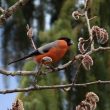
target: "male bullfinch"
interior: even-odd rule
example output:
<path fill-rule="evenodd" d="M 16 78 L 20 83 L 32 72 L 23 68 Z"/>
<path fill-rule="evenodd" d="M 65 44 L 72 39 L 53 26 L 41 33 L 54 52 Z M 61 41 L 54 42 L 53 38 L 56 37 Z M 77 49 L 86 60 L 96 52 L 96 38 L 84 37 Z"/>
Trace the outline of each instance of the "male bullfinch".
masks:
<path fill-rule="evenodd" d="M 70 39 L 66 37 L 62 37 L 57 40 L 53 42 L 47 44 L 40 47 L 39 48 L 28 55 L 24 56 L 24 57 L 17 60 L 13 61 L 8 64 L 10 64 L 23 60 L 30 57 L 34 57 L 35 61 L 39 63 L 41 63 L 42 59 L 45 57 L 50 57 L 52 59 L 52 63 L 60 61 L 68 50 L 69 48 L 73 43 L 74 42 Z"/>

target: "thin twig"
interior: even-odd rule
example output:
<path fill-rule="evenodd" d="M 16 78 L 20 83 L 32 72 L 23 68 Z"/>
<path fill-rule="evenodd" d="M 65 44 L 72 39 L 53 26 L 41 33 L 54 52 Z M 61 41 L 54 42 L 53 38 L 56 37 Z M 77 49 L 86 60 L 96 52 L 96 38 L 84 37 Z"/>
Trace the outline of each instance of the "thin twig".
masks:
<path fill-rule="evenodd" d="M 87 11 L 89 7 L 89 4 L 90 0 L 85 0 L 85 9 L 83 10 Z"/>
<path fill-rule="evenodd" d="M 72 83 L 75 84 L 77 80 L 78 74 L 81 64 L 82 63 L 79 64 L 77 69 Z"/>
<path fill-rule="evenodd" d="M 37 50 L 37 46 L 36 48 L 33 38 L 34 37 L 30 38 L 32 45 L 35 50 Z"/>
<path fill-rule="evenodd" d="M 84 13 L 86 19 L 88 30 L 90 38 L 92 41 L 92 37 L 90 24 L 87 11 L 85 11 L 85 15 Z"/>
<path fill-rule="evenodd" d="M 95 52 L 102 51 L 106 51 L 104 50 L 109 51 L 110 49 L 110 47 L 99 47 L 97 48 L 95 50 L 95 48 L 92 50 L 86 53 L 86 54 L 90 54 L 89 55 Z"/>
<path fill-rule="evenodd" d="M 94 48 L 94 43 L 92 34 L 90 25 L 90 21 L 88 17 L 88 12 L 86 10 L 85 13 L 84 13 L 87 24 L 89 34 L 90 38 L 91 48 L 92 51 Z"/>
<path fill-rule="evenodd" d="M 33 39 L 33 31 L 32 27 L 29 27 L 28 23 L 26 27 L 27 31 L 27 35 L 28 37 L 31 41 L 33 47 L 36 51 L 37 48 Z"/>
<path fill-rule="evenodd" d="M 27 92 L 40 90 L 51 89 L 62 89 L 70 87 L 74 87 L 72 86 L 77 87 L 86 87 L 97 84 L 102 84 L 102 85 L 106 84 L 110 84 L 110 81 L 103 81 L 99 80 L 97 81 L 89 82 L 89 83 L 75 84 L 73 86 L 73 83 L 69 84 L 62 85 L 58 85 L 46 86 L 38 86 L 38 85 L 25 88 L 9 89 L 4 90 L 0 90 L 0 94 L 5 94 L 19 92 Z"/>
<path fill-rule="evenodd" d="M 93 17 L 88 20 L 90 21 L 94 19 L 98 17 L 96 16 Z"/>

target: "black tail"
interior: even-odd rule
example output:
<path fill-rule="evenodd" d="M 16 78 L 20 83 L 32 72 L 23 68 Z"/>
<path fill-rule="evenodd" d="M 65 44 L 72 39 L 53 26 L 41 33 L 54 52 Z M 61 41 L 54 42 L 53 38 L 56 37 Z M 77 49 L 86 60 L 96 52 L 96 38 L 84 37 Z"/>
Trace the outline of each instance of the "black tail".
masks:
<path fill-rule="evenodd" d="M 33 56 L 40 54 L 38 50 L 33 51 L 35 52 L 30 53 L 30 54 L 23 57 L 19 59 L 13 61 L 8 64 L 9 65 L 16 62 L 20 61 Z"/>

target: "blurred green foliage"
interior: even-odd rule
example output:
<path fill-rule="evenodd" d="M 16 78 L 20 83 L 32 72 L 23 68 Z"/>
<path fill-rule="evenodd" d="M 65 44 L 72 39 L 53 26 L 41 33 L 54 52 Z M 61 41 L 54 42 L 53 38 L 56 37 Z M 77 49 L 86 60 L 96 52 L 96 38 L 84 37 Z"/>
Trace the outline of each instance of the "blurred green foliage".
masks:
<path fill-rule="evenodd" d="M 5 53 L 4 57 L 3 55 L 3 61 L 6 65 L 10 58 L 16 57 L 20 57 L 24 54 L 32 50 L 31 44 L 29 40 L 26 35 L 26 31 L 25 27 L 27 23 L 31 25 L 32 25 L 33 18 L 34 19 L 36 19 L 38 23 L 37 30 L 35 38 L 36 44 L 40 46 L 41 45 L 51 41 L 55 40 L 61 36 L 67 36 L 74 40 L 75 44 L 76 45 L 72 46 L 70 51 L 65 57 L 62 63 L 66 62 L 78 53 L 77 44 L 78 40 L 79 37 L 83 37 L 87 38 L 88 37 L 88 33 L 87 26 L 85 22 L 84 18 L 80 19 L 79 21 L 75 21 L 72 17 L 71 15 L 73 11 L 81 8 L 82 6 L 79 5 L 77 0 L 40 0 L 40 4 L 37 6 L 34 5 L 34 1 L 29 0 L 31 1 L 23 8 L 15 13 L 11 19 L 4 25 L 3 44 L 3 54 Z M 82 100 L 87 92 L 92 91 L 96 93 L 100 98 L 100 102 L 98 104 L 97 110 L 109 110 L 110 106 L 110 89 L 108 85 L 94 85 L 86 88 L 77 88 L 73 89 L 68 92 L 64 92 L 63 90 L 47 90 L 37 91 L 26 93 L 22 93 L 18 94 L 18 97 L 24 102 L 24 106 L 25 110 L 73 110 L 78 103 Z M 109 52 L 100 52 L 92 55 L 93 61 L 94 59 L 94 64 L 90 71 L 85 71 L 83 67 L 81 67 L 79 73 L 77 81 L 79 83 L 83 83 L 98 80 L 110 80 L 110 57 Z M 89 12 L 89 17 L 97 16 L 96 18 L 91 21 L 90 20 L 91 26 L 96 25 L 106 28 L 109 34 L 110 32 L 110 17 L 109 8 L 110 0 L 96 0 L 94 1 L 92 0 L 91 5 Z M 76 70 L 75 64 L 72 65 L 62 72 L 54 72 L 47 75 L 43 77 L 39 76 L 37 80 L 39 85 L 53 85 L 58 84 L 71 83 L 73 77 Z M 15 67 L 18 68 L 22 67 L 23 70 L 34 70 L 36 65 L 35 62 L 30 61 L 26 61 L 24 65 L 20 63 L 22 62 L 16 64 Z M 33 80 L 33 77 L 27 78 L 28 77 L 23 77 L 20 81 L 20 87 L 27 87 L 31 85 Z M 45 31 L 45 13 L 49 13 L 51 17 L 50 22 L 51 28 L 47 31 Z M 9 6 L 16 2 L 15 0 L 7 0 L 7 2 L 8 6 Z"/>

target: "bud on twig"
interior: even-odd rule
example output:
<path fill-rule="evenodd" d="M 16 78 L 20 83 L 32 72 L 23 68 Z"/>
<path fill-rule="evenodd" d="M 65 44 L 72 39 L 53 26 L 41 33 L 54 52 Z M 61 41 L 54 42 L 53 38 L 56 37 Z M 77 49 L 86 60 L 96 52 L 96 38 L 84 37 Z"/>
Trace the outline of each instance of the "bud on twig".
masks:
<path fill-rule="evenodd" d="M 52 58 L 47 56 L 42 58 L 42 63 L 43 63 L 47 64 L 52 62 Z"/>
<path fill-rule="evenodd" d="M 33 35 L 32 27 L 31 29 L 27 23 L 26 29 L 27 27 L 27 36 L 31 39 Z"/>
<path fill-rule="evenodd" d="M 27 28 L 27 35 L 31 41 L 32 45 L 35 50 L 37 49 L 34 42 L 32 36 L 33 38 L 33 34 L 32 27 L 31 29 L 27 23 L 26 30 Z"/>
<path fill-rule="evenodd" d="M 79 50 L 82 54 L 85 53 L 86 49 L 85 51 L 84 45 L 85 43 L 83 38 L 81 36 L 79 39 L 78 48 Z"/>

